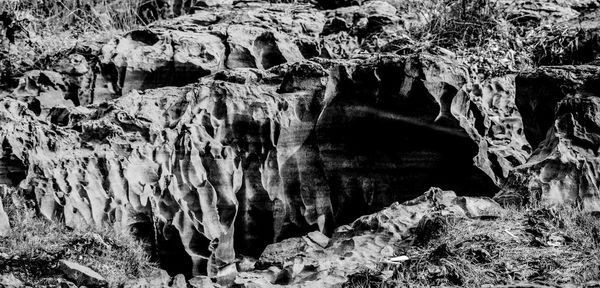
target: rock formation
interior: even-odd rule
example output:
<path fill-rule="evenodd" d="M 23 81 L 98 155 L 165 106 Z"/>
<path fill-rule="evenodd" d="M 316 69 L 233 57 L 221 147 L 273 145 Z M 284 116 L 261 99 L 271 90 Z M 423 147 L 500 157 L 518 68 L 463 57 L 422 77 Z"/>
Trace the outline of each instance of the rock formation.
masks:
<path fill-rule="evenodd" d="M 598 159 L 597 155 L 598 145 L 598 122 L 597 118 L 599 77 L 600 69 L 596 66 L 556 66 L 540 68 L 536 71 L 525 73 L 517 77 L 516 103 L 521 112 L 527 138 L 535 150 L 525 165 L 520 166 L 511 172 L 507 185 L 496 198 L 512 202 L 540 201 L 546 204 L 576 203 L 587 209 L 596 211 L 600 208 L 599 203 L 600 195 L 597 172 Z"/>
<path fill-rule="evenodd" d="M 29 71 L 11 94 L 0 98 L 0 184 L 18 187 L 36 202 L 40 215 L 73 226 L 118 226 L 153 244 L 154 253 L 171 272 L 226 278 L 237 269 L 237 255 L 260 257 L 259 264 L 279 267 L 269 282 L 262 271 L 243 275 L 239 283 L 296 283 L 301 277 L 316 277 L 316 254 L 325 257 L 321 267 L 332 267 L 340 271 L 319 278 L 320 284 L 336 282 L 357 268 L 352 254 L 342 263 L 337 260 L 348 252 L 367 253 L 367 265 L 375 263 L 370 257 L 378 257 L 422 217 L 421 211 L 435 210 L 431 200 L 458 215 L 477 216 L 468 203 L 476 200 L 496 209 L 489 199 L 462 197 L 437 190 L 404 205 L 397 204 L 375 215 L 359 217 L 414 198 L 433 186 L 464 196 L 492 196 L 502 188 L 496 199 L 523 202 L 540 199 L 545 203 L 579 202 L 587 209 L 598 210 L 597 111 L 598 69 L 594 66 L 545 67 L 533 72 L 482 79 L 461 58 L 446 50 L 401 48 L 412 40 L 403 33 L 424 23 L 424 18 L 398 9 L 384 1 L 367 1 L 359 7 L 348 1 L 318 1 L 327 11 L 308 4 L 273 4 L 239 3 L 226 7 L 211 4 L 194 14 L 156 23 L 112 39 L 90 58 L 75 52 L 48 70 Z M 575 8 L 554 3 L 561 19 L 571 20 L 578 15 Z M 276 262 L 268 257 L 288 253 L 294 264 Z M 391 232 L 392 236 L 367 232 L 374 225 Z M 529 16 L 536 26 L 540 17 Z M 297 254 L 305 252 L 310 256 L 299 259 Z"/>
<path fill-rule="evenodd" d="M 214 276 L 234 261 L 236 254 L 258 256 L 268 244 L 316 230 L 326 235 L 366 213 L 376 212 L 392 203 L 412 199 L 433 185 L 465 195 L 493 195 L 510 167 L 523 162 L 526 154 L 507 149 L 490 149 L 503 141 L 523 146 L 511 100 L 503 100 L 511 90 L 495 83 L 473 84 L 465 66 L 447 56 L 425 53 L 402 56 L 357 57 L 360 42 L 400 22 L 394 6 L 374 0 L 361 7 L 346 7 L 325 13 L 305 5 L 241 6 L 233 9 L 213 8 L 191 15 L 153 24 L 146 30 L 133 31 L 104 45 L 100 58 L 101 75 L 87 76 L 94 71 L 81 56 L 73 55 L 52 71 L 42 71 L 24 80 L 11 97 L 31 101 L 27 104 L 6 98 L 2 100 L 2 116 L 7 124 L 1 127 L 4 175 L 2 182 L 19 186 L 37 200 L 41 215 L 74 226 L 121 226 L 154 243 L 156 252 L 165 265 L 176 271 Z M 331 37 L 355 41 L 357 51 L 344 51 L 332 46 Z M 100 103 L 99 89 L 106 84 L 118 99 Z M 167 264 L 174 254 L 187 260 Z M 209 10 L 220 9 L 218 18 Z M 182 87 L 155 88 L 170 85 Z"/>
<path fill-rule="evenodd" d="M 3 113 L 9 124 L 1 128 L 8 148 L 28 169 L 27 178 L 19 185 L 36 197 L 42 215 L 52 219 L 63 219 L 67 225 L 113 225 L 144 227 L 164 239 L 158 246 L 175 247 L 172 243 L 181 241 L 193 264 L 193 273 L 215 275 L 220 267 L 233 261 L 236 253 L 257 256 L 268 243 L 317 229 L 328 235 L 336 227 L 369 212 L 374 212 L 396 201 L 405 201 L 419 195 L 414 192 L 434 184 L 467 195 L 493 195 L 497 189 L 493 179 L 474 165 L 473 158 L 480 152 L 479 139 L 467 132 L 475 129 L 469 121 L 459 121 L 451 112 L 452 101 L 466 78 L 461 72 L 440 62 L 441 58 L 424 54 L 407 57 L 392 56 L 353 61 L 327 70 L 316 62 L 301 62 L 265 72 L 251 68 L 241 68 L 220 72 L 195 84 L 179 88 L 164 88 L 130 93 L 112 102 L 73 108 L 55 108 L 49 112 L 50 123 L 41 122 L 21 103 L 5 98 Z M 384 136 L 406 130 L 412 132 L 396 137 Z M 21 144 L 26 139 L 35 141 L 29 145 Z"/>
<path fill-rule="evenodd" d="M 316 38 L 321 31 L 325 19 L 321 12 L 308 6 L 283 4 L 269 6 L 248 4 L 252 6 L 234 9 L 215 7 L 187 16 L 183 16 L 169 21 L 153 23 L 147 30 L 132 31 L 121 37 L 114 39 L 102 49 L 101 62 L 105 74 L 117 95 L 125 94 L 133 89 L 146 89 L 173 85 L 180 86 L 195 82 L 199 78 L 224 69 L 239 68 L 252 68 L 267 69 L 283 63 L 300 61 L 304 59 L 302 51 L 311 49 L 305 45 L 317 46 Z"/>

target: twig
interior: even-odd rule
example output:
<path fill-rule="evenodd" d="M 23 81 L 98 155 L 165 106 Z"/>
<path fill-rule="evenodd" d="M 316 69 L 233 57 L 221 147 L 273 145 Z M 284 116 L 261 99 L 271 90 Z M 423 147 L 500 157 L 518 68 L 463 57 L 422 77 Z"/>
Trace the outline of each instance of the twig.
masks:
<path fill-rule="evenodd" d="M 521 242 L 520 238 L 517 237 L 517 236 L 510 232 L 506 229 L 503 231 L 513 238 L 518 242 Z"/>

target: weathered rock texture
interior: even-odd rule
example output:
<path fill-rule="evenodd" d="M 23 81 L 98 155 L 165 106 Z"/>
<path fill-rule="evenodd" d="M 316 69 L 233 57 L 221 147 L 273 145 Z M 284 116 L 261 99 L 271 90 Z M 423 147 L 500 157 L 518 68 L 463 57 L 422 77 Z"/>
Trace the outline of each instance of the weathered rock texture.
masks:
<path fill-rule="evenodd" d="M 103 48 L 101 59 L 103 70 L 118 95 L 124 94 L 133 89 L 144 89 L 173 85 L 180 86 L 195 82 L 201 77 L 228 68 L 252 68 L 267 69 L 283 63 L 300 61 L 304 59 L 302 51 L 304 42 L 317 46 L 317 37 L 321 31 L 325 20 L 323 14 L 316 9 L 301 5 L 278 4 L 270 6 L 255 3 L 248 7 L 224 8 L 208 8 L 195 14 L 181 17 L 170 21 L 153 23 L 148 30 L 133 31 L 112 41 Z"/>
<path fill-rule="evenodd" d="M 16 186 L 36 200 L 41 215 L 74 226 L 121 226 L 153 244 L 154 252 L 171 271 L 214 276 L 225 281 L 236 271 L 236 254 L 258 256 L 270 243 L 312 232 L 308 237 L 322 246 L 331 247 L 326 237 L 333 235 L 333 243 L 342 238 L 335 228 L 394 203 L 413 199 L 433 185 L 462 195 L 493 196 L 503 186 L 499 199 L 524 201 L 541 197 L 543 202 L 580 202 L 589 209 L 599 209 L 596 168 L 598 147 L 596 97 L 599 85 L 597 67 L 547 67 L 534 73 L 479 80 L 467 66 L 442 49 L 420 52 L 397 48 L 410 41 L 402 32 L 425 21 L 381 1 L 368 1 L 359 7 L 333 1 L 333 10 L 324 11 L 305 4 L 273 4 L 241 3 L 228 7 L 210 6 L 192 15 L 156 23 L 112 40 L 99 51 L 99 69 L 81 56 L 72 55 L 50 71 L 30 71 L 13 93 L 0 99 L 0 184 Z M 308 264 L 290 272 L 293 280 Z M 405 56 L 381 53 L 370 57 L 367 53 L 392 51 Z M 427 195 L 454 201 L 436 192 Z M 378 240 L 368 235 L 361 243 Z M 327 248 L 328 257 L 340 256 Z"/>
<path fill-rule="evenodd" d="M 468 127 L 466 130 L 472 139 L 476 139 L 478 146 L 478 152 L 474 160 L 477 167 L 483 171 L 498 185 L 503 183 L 511 169 L 526 162 L 531 150 L 523 132 L 522 122 L 514 101 L 514 76 L 505 76 L 466 84 L 458 93 L 453 102 L 451 110 L 460 122 L 462 127 Z"/>
<path fill-rule="evenodd" d="M 535 150 L 526 164 L 513 170 L 503 191 L 497 198 L 509 201 L 526 202 L 530 200 L 539 201 L 545 204 L 577 203 L 587 209 L 596 210 L 600 209 L 600 192 L 598 186 L 598 150 L 600 146 L 598 131 L 600 124 L 598 117 L 599 102 L 598 94 L 600 82 L 600 66 L 555 66 L 541 68 L 536 71 L 519 75 L 516 80 L 516 103 L 522 115 L 526 136 Z"/>
<path fill-rule="evenodd" d="M 361 217 L 351 224 L 338 227 L 328 244 L 324 246 L 313 240 L 310 235 L 296 238 L 291 238 L 267 247 L 255 265 L 261 269 L 242 273 L 235 279 L 235 283 L 247 287 L 336 287 L 348 281 L 347 276 L 367 270 L 377 271 L 382 263 L 401 255 L 397 254 L 414 239 L 413 231 L 424 218 L 436 215 L 449 218 L 498 216 L 502 209 L 497 203 L 488 198 L 470 197 L 457 197 L 454 192 L 432 188 L 422 196 L 402 204 L 395 203 L 379 212 Z"/>
<path fill-rule="evenodd" d="M 155 241 L 156 247 L 165 260 L 180 254 L 188 259 L 177 264 L 194 268 L 192 274 L 217 275 L 220 269 L 235 260 L 235 253 L 257 256 L 268 243 L 316 230 L 328 235 L 337 227 L 365 214 L 377 211 L 396 201 L 403 201 L 419 196 L 415 193 L 434 185 L 465 195 L 493 195 L 497 190 L 494 172 L 488 162 L 480 161 L 483 171 L 473 161 L 474 157 L 487 158 L 485 140 L 479 135 L 470 115 L 456 115 L 459 105 L 471 105 L 463 92 L 459 102 L 458 92 L 468 79 L 463 69 L 440 56 L 421 54 L 408 57 L 386 56 L 337 64 L 331 61 L 285 64 L 264 72 L 255 68 L 239 68 L 220 72 L 193 85 L 177 88 L 164 88 L 130 93 L 112 102 L 73 108 L 54 108 L 49 113 L 49 123 L 40 120 L 28 110 L 24 103 L 4 98 L 0 106 L 5 123 L 0 130 L 11 159 L 20 159 L 22 167 L 28 167 L 27 178 L 19 185 L 36 197 L 41 214 L 52 219 L 60 219 L 70 226 L 119 224 Z"/>
<path fill-rule="evenodd" d="M 96 75 L 92 68 L 88 63 L 84 56 L 77 54 L 71 54 L 66 57 L 58 61 L 53 70 L 35 70 L 27 72 L 21 79 L 18 86 L 11 95 L 14 97 L 29 103 L 29 108 L 37 114 L 48 111 L 50 108 L 58 106 L 70 107 L 90 104 L 94 102 L 94 87 L 96 79 Z"/>

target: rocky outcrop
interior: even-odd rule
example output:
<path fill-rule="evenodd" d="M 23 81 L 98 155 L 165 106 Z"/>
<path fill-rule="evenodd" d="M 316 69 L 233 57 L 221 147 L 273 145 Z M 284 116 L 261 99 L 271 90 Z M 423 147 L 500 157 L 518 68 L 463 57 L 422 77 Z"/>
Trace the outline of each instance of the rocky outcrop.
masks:
<path fill-rule="evenodd" d="M 497 198 L 505 201 L 518 202 L 539 201 L 544 204 L 555 205 L 569 203 L 581 205 L 584 209 L 595 210 L 600 209 L 597 168 L 598 162 L 598 124 L 597 116 L 600 102 L 598 100 L 598 83 L 600 68 L 596 66 L 558 66 L 540 68 L 536 71 L 519 75 L 516 80 L 517 89 L 516 102 L 522 115 L 525 128 L 525 134 L 535 150 L 526 164 L 518 167 L 512 171 L 506 186 Z"/>
<path fill-rule="evenodd" d="M 476 165 L 484 171 L 499 184 L 504 183 L 510 172 L 514 167 L 524 164 L 530 156 L 532 149 L 525 136 L 522 119 L 515 102 L 515 75 L 507 75 L 507 76 L 491 78 L 466 85 L 458 95 L 452 106 L 453 114 L 458 116 L 460 120 L 466 123 L 471 123 L 474 128 L 471 132 L 472 137 L 480 139 L 479 144 L 479 153 L 475 159 Z"/>
<path fill-rule="evenodd" d="M 338 287 L 348 281 L 347 276 L 367 270 L 378 271 L 384 263 L 393 264 L 392 260 L 401 256 L 402 247 L 408 247 L 415 236 L 415 230 L 421 221 L 433 215 L 451 218 L 482 217 L 498 217 L 502 210 L 498 204 L 488 198 L 457 197 L 453 192 L 432 188 L 421 196 L 401 204 L 395 203 L 379 212 L 361 217 L 351 224 L 339 227 L 325 246 L 309 235 L 285 240 L 267 247 L 255 266 L 261 269 L 240 273 L 235 280 L 236 284 L 248 287 Z"/>
<path fill-rule="evenodd" d="M 341 285 L 353 274 L 365 268 L 374 269 L 383 261 L 393 266 L 407 259 L 397 249 L 415 239 L 413 228 L 430 215 L 449 217 L 495 217 L 500 208 L 487 195 L 506 202 L 555 204 L 574 203 L 592 211 L 600 209 L 597 175 L 600 124 L 598 120 L 598 68 L 594 66 L 545 67 L 515 76 L 504 73 L 519 68 L 511 42 L 510 53 L 497 47 L 493 52 L 508 69 L 482 75 L 474 63 L 492 62 L 482 56 L 416 44 L 406 33 L 434 18 L 421 12 L 441 5 L 427 1 L 315 1 L 320 5 L 219 1 L 198 1 L 202 7 L 182 7 L 197 10 L 194 14 L 154 23 L 117 37 L 87 55 L 78 50 L 50 67 L 28 72 L 11 95 L 4 94 L 0 100 L 0 185 L 17 187 L 36 204 L 40 215 L 73 227 L 120 227 L 149 243 L 148 248 L 170 273 L 185 273 L 172 278 L 165 274 L 129 283 L 125 287 L 173 287 L 226 285 L 315 287 Z M 572 49 L 573 63 L 592 63 L 597 56 L 597 30 L 594 14 L 585 11 L 597 1 L 495 1 L 517 24 L 539 26 L 556 22 L 583 28 L 585 41 Z M 562 50 L 535 59 L 541 63 L 568 63 Z M 11 229 L 0 208 L 0 234 Z M 434 189 L 421 196 L 432 185 L 451 192 Z M 207 274 L 188 282 L 183 278 Z"/>
<path fill-rule="evenodd" d="M 153 241 L 160 257 L 173 259 L 173 254 L 183 258 L 172 269 L 194 269 L 187 273 L 216 275 L 235 261 L 235 254 L 258 255 L 269 243 L 317 230 L 328 236 L 338 226 L 352 221 L 361 215 L 377 211 L 396 201 L 404 201 L 418 196 L 415 192 L 434 185 L 453 190 L 462 195 L 493 195 L 497 189 L 494 178 L 474 164 L 473 158 L 482 153 L 483 138 L 479 136 L 470 116 L 456 114 L 457 92 L 469 80 L 463 69 L 440 56 L 422 54 L 407 57 L 389 56 L 338 63 L 327 60 L 280 65 L 266 71 L 250 68 L 231 69 L 201 79 L 199 84 L 130 93 L 112 102 L 72 108 L 56 108 L 49 112 L 49 123 L 41 121 L 20 102 L 5 98 L 0 106 L 6 124 L 0 128 L 10 155 L 20 160 L 28 170 L 27 178 L 19 185 L 37 200 L 41 214 L 51 219 L 63 219 L 67 225 L 118 225 L 131 228 L 141 236 Z"/>
<path fill-rule="evenodd" d="M 530 199 L 528 195 L 537 193 L 554 202 L 585 198 L 586 207 L 596 207 L 594 140 L 594 91 L 595 67 L 543 68 L 541 74 L 509 75 L 481 79 L 451 52 L 441 48 L 415 53 L 410 49 L 397 50 L 398 45 L 411 42 L 402 32 L 422 22 L 407 16 L 385 1 L 367 1 L 361 6 L 349 6 L 323 11 L 306 4 L 274 4 L 238 3 L 230 7 L 209 5 L 194 14 L 156 23 L 113 39 L 101 49 L 99 69 L 77 53 L 59 62 L 53 71 L 31 71 L 12 95 L 0 100 L 0 117 L 6 124 L 0 127 L 0 184 L 19 187 L 37 203 L 41 215 L 74 226 L 119 226 L 152 243 L 154 253 L 171 272 L 208 275 L 224 281 L 237 271 L 236 255 L 257 256 L 271 243 L 304 235 L 323 248 L 328 246 L 336 228 L 398 201 L 408 201 L 434 185 L 467 196 L 493 196 L 503 186 L 499 199 Z M 390 51 L 404 56 L 383 53 L 371 58 L 364 53 Z"/>
<path fill-rule="evenodd" d="M 241 4 L 235 8 L 212 7 L 194 14 L 177 18 L 169 21 L 155 23 L 146 30 L 131 31 L 122 37 L 114 39 L 103 48 L 101 59 L 105 76 L 109 79 L 116 94 L 125 94 L 133 89 L 145 89 L 173 85 L 180 86 L 195 82 L 201 77 L 228 68 L 252 68 L 267 69 L 283 63 L 300 61 L 304 59 L 304 54 L 313 53 L 307 45 L 317 46 L 316 38 L 323 28 L 324 18 L 322 12 L 308 6 L 283 4 L 245 6 Z"/>
<path fill-rule="evenodd" d="M 52 108 L 57 106 L 70 107 L 90 104 L 94 102 L 94 93 L 96 81 L 96 75 L 92 68 L 83 55 L 75 53 L 59 60 L 52 70 L 33 70 L 28 72 L 20 79 L 18 87 L 16 87 L 11 96 L 18 99 L 29 103 L 29 108 L 37 114 L 46 113 Z"/>

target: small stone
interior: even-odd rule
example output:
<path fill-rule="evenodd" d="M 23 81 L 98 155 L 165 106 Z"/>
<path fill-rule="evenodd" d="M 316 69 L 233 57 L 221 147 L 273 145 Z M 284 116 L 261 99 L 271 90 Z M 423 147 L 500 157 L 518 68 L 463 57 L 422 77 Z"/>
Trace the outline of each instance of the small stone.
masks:
<path fill-rule="evenodd" d="M 392 278 L 394 273 L 393 271 L 389 270 L 384 270 L 386 271 L 382 271 L 380 276 L 381 280 L 385 281 Z"/>
<path fill-rule="evenodd" d="M 209 277 L 205 276 L 197 276 L 189 280 L 189 285 L 194 288 L 204 288 L 213 287 L 215 286 L 211 279 Z"/>
<path fill-rule="evenodd" d="M 12 274 L 4 274 L 0 276 L 0 286 L 5 287 L 23 287 L 23 283 L 17 278 Z"/>
<path fill-rule="evenodd" d="M 243 256 L 242 258 L 237 264 L 238 271 L 242 272 L 254 270 L 255 269 L 255 265 L 257 261 L 257 259 L 250 257 Z"/>
<path fill-rule="evenodd" d="M 59 265 L 60 270 L 64 273 L 67 278 L 68 279 L 74 282 L 78 285 L 100 286 L 104 287 L 108 285 L 108 283 L 105 278 L 93 270 L 88 267 L 66 260 L 60 260 Z"/>
<path fill-rule="evenodd" d="M 408 257 L 404 255 L 401 256 L 395 257 L 394 257 L 389 260 L 392 262 L 404 262 L 409 260 L 409 257 Z"/>
<path fill-rule="evenodd" d="M 173 277 L 171 288 L 187 288 L 187 283 L 184 275 L 182 274 L 177 274 L 177 275 Z"/>
<path fill-rule="evenodd" d="M 395 252 L 394 251 L 393 247 L 389 246 L 391 245 L 386 245 L 380 252 L 381 255 L 385 257 L 393 257 Z"/>
<path fill-rule="evenodd" d="M 323 248 L 327 247 L 329 243 L 330 239 L 330 238 L 318 231 L 314 231 L 307 234 L 308 238 Z"/>

